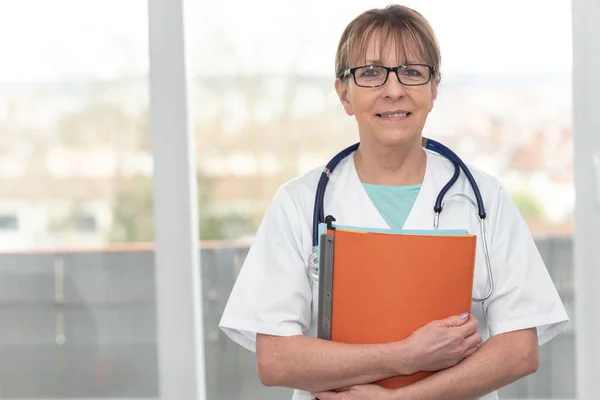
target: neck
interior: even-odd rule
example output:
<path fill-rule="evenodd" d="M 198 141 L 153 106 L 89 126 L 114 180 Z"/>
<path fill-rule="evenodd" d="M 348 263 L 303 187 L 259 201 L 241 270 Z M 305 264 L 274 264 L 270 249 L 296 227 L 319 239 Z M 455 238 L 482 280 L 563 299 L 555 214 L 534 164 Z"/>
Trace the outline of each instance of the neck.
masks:
<path fill-rule="evenodd" d="M 371 144 L 361 142 L 360 146 L 354 155 L 354 159 L 357 173 L 361 182 L 370 184 L 396 186 L 416 185 L 422 183 L 424 178 L 426 166 L 426 155 L 421 146 L 421 139 L 419 136 L 416 141 L 410 143 L 403 146 L 395 147 L 372 146 Z"/>

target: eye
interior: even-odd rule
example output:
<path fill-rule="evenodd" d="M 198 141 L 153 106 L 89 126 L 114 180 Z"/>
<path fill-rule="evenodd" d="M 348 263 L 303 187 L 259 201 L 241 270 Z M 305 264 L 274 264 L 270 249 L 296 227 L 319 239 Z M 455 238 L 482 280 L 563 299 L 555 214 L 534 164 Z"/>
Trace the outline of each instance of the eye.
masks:
<path fill-rule="evenodd" d="M 376 76 L 380 75 L 380 69 L 375 67 L 367 67 L 360 70 L 360 76 L 363 77 L 367 78 L 370 77 L 378 77 Z"/>
<path fill-rule="evenodd" d="M 423 74 L 420 69 L 419 69 L 412 67 L 408 67 L 404 69 L 403 74 L 409 77 L 419 77 L 423 76 Z"/>

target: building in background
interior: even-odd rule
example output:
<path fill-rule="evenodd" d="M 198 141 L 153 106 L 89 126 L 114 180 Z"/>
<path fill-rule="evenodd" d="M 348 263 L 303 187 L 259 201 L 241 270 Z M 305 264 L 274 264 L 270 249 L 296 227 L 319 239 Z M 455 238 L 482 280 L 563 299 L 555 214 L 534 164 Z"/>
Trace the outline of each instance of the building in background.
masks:
<path fill-rule="evenodd" d="M 0 84 L 0 212 L 0 249 L 19 249 L 81 245 L 97 246 L 115 242 L 152 241 L 152 160 L 148 135 L 147 97 L 140 80 L 125 82 L 46 84 L 41 91 L 37 85 Z M 354 119 L 343 114 L 329 78 L 305 77 L 291 79 L 250 76 L 231 86 L 232 77 L 224 76 L 216 79 L 199 77 L 196 81 L 198 171 L 203 220 L 201 233 L 205 239 L 234 240 L 251 237 L 277 187 L 284 182 L 324 163 L 342 148 L 357 140 Z M 439 97 L 424 134 L 446 143 L 470 163 L 498 177 L 508 188 L 534 234 L 572 234 L 573 180 L 571 119 L 562 111 L 570 107 L 570 84 L 567 76 L 525 76 L 513 75 L 463 77 L 449 75 L 442 84 Z"/>

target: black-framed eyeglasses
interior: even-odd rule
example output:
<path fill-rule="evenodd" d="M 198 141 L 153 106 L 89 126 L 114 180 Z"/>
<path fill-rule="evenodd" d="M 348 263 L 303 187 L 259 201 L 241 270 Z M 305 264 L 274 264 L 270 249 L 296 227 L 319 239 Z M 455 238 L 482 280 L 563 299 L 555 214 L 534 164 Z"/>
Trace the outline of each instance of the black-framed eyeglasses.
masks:
<path fill-rule="evenodd" d="M 395 72 L 400 83 L 407 86 L 417 86 L 427 84 L 431 79 L 435 69 L 433 66 L 425 64 L 405 64 L 395 67 L 387 67 L 375 65 L 369 65 L 349 68 L 342 73 L 339 77 L 341 80 L 347 78 L 350 74 L 354 76 L 354 81 L 357 86 L 371 88 L 382 86 L 386 83 L 390 72 Z"/>

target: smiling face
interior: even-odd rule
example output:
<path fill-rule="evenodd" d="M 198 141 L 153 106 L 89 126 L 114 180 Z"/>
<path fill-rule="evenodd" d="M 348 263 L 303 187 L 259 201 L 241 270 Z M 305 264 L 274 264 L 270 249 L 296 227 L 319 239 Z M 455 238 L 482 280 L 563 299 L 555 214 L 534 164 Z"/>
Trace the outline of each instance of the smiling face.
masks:
<path fill-rule="evenodd" d="M 395 73 L 391 71 L 384 85 L 372 88 L 358 86 L 352 74 L 336 79 L 336 90 L 346 112 L 357 120 L 360 140 L 372 147 L 394 147 L 411 145 L 420 146 L 421 134 L 429 113 L 432 109 L 437 95 L 437 80 L 433 74 L 428 83 L 417 86 L 407 86 L 400 83 Z M 405 64 L 431 64 L 417 44 L 409 45 L 414 41 L 404 40 L 397 35 L 384 35 L 377 31 L 372 31 L 366 43 L 366 51 L 362 54 L 354 54 L 349 61 L 349 67 L 357 67 L 367 65 L 394 67 Z M 407 77 L 418 72 L 414 70 L 406 70 Z M 364 73 L 372 73 L 368 71 L 356 71 L 357 78 Z M 403 74 L 399 71 L 401 79 L 406 82 Z"/>

